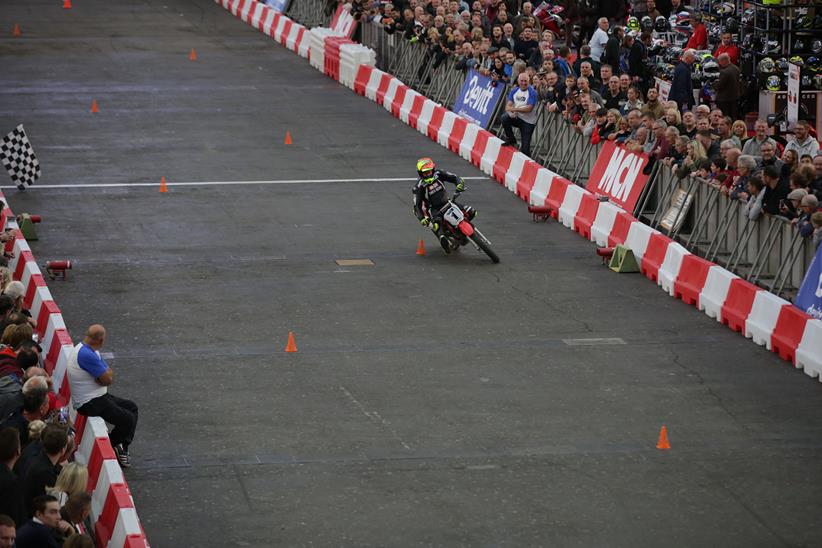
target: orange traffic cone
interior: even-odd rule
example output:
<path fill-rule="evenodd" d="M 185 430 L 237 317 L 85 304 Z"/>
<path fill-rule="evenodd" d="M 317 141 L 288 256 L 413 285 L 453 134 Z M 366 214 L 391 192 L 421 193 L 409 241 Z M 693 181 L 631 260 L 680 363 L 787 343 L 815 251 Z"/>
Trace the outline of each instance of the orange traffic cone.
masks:
<path fill-rule="evenodd" d="M 162 176 L 161 179 L 159 192 L 162 193 L 166 193 L 167 191 L 167 187 L 166 180 L 165 176 Z"/>
<path fill-rule="evenodd" d="M 72 7 L 72 5 L 71 0 L 63 0 L 63 9 L 71 9 Z"/>
<path fill-rule="evenodd" d="M 416 252 L 416 255 L 424 256 L 426 253 L 423 239 L 420 239 L 418 245 Z"/>
<path fill-rule="evenodd" d="M 671 449 L 667 434 L 667 429 L 664 424 L 661 428 L 658 440 L 656 447 L 659 450 L 667 450 Z"/>
<path fill-rule="evenodd" d="M 18 24 L 15 23 L 12 34 L 14 37 L 18 37 L 21 36 L 21 32 Z"/>
<path fill-rule="evenodd" d="M 292 143 L 292 138 L 290 133 L 291 132 L 287 130 L 285 137 L 284 144 L 287 145 L 291 145 Z"/>
<path fill-rule="evenodd" d="M 93 99 L 91 107 L 91 113 L 98 113 L 99 111 L 96 99 Z"/>
<path fill-rule="evenodd" d="M 190 53 L 189 58 L 191 61 L 195 61 L 197 60 L 197 56 L 196 52 L 194 48 L 192 48 Z"/>
<path fill-rule="evenodd" d="M 289 331 L 287 345 L 285 349 L 285 352 L 290 353 L 295 353 L 297 352 L 297 348 L 296 346 L 293 332 Z"/>

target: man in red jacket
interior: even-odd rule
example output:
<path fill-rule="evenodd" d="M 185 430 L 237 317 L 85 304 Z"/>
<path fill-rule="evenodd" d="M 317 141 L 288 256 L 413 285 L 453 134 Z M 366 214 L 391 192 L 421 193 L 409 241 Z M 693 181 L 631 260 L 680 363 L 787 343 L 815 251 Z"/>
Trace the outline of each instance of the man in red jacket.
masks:
<path fill-rule="evenodd" d="M 705 50 L 708 46 L 708 39 L 706 27 L 702 22 L 702 15 L 698 12 L 693 12 L 690 17 L 690 22 L 693 29 L 693 33 L 689 39 L 684 49 Z"/>
<path fill-rule="evenodd" d="M 737 45 L 733 44 L 732 39 L 732 34 L 729 32 L 722 32 L 721 37 L 721 42 L 717 47 L 713 53 L 714 58 L 718 58 L 722 53 L 727 53 L 730 58 L 730 62 L 735 65 L 738 65 L 739 57 L 739 49 Z"/>

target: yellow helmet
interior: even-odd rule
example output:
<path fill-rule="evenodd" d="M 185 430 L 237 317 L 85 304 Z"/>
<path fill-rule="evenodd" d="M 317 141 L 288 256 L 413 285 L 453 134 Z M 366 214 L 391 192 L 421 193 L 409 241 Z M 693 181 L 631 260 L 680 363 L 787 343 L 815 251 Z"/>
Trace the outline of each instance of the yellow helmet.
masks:
<path fill-rule="evenodd" d="M 426 183 L 430 183 L 434 180 L 435 162 L 430 158 L 425 157 L 418 160 L 417 165 L 417 171 L 420 178 Z"/>

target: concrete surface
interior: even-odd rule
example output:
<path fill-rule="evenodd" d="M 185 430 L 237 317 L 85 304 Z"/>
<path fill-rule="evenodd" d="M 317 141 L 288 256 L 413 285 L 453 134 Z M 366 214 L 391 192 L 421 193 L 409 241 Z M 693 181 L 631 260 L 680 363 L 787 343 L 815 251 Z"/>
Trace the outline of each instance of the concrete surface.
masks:
<path fill-rule="evenodd" d="M 67 281 L 49 284 L 75 338 L 93 321 L 107 325 L 117 380 L 113 391 L 140 403 L 140 424 L 127 477 L 152 546 L 822 546 L 821 397 L 818 383 L 683 303 L 671 299 L 640 275 L 617 275 L 602 266 L 589 244 L 561 226 L 532 223 L 523 203 L 491 181 L 471 181 L 465 199 L 481 211 L 477 221 L 503 259 L 497 266 L 471 249 L 447 258 L 410 214 L 410 181 L 172 187 L 166 195 L 156 191 L 161 175 L 173 182 L 412 177 L 416 157 L 431 154 L 442 166 L 472 177 L 481 173 L 390 116 L 382 108 L 338 85 L 208 0 L 78 1 L 66 11 L 57 2 L 12 0 L 0 4 L 0 129 L 24 123 L 44 167 L 39 189 L 6 192 L 15 211 L 42 214 L 41 239 L 32 246 L 39 261 L 69 257 L 76 264 Z M 655 450 L 659 427 L 667 424 L 672 451 Z M 374 267 L 338 267 L 334 259 L 371 258 Z M 294 331 L 299 353 L 284 354 L 287 332 Z M 421 236 L 429 247 L 427 257 L 413 254 Z M 10 37 L 14 22 L 20 23 L 23 37 Z M 101 186 L 42 189 L 55 184 Z M 104 186 L 119 183 L 151 183 L 147 186 Z M 281 144 L 288 129 L 295 145 Z M 88 112 L 93 98 L 101 112 Z M 199 61 L 187 60 L 193 46 Z"/>

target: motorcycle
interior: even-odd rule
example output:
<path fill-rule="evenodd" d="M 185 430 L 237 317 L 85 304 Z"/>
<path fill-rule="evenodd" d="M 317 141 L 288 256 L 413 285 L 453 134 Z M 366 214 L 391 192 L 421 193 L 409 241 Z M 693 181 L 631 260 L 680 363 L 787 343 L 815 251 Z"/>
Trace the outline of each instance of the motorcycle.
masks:
<path fill-rule="evenodd" d="M 471 242 L 477 249 L 485 253 L 495 263 L 499 263 L 500 259 L 491 247 L 489 240 L 474 226 L 462 206 L 458 205 L 459 192 L 440 209 L 444 223 L 441 229 L 453 251 Z"/>

